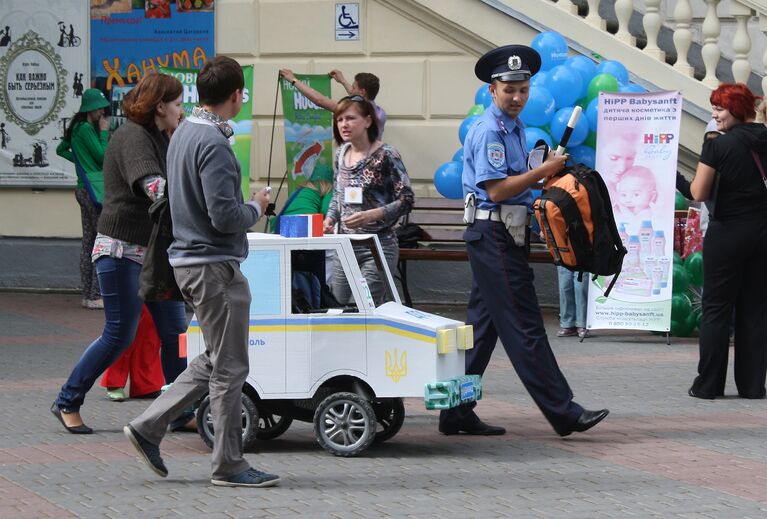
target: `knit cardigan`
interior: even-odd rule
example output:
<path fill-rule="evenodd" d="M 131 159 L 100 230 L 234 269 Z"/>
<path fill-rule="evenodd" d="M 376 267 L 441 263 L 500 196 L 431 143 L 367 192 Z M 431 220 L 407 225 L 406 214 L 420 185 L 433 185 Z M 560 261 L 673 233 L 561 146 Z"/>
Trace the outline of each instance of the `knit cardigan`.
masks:
<path fill-rule="evenodd" d="M 154 126 L 143 126 L 129 120 L 116 131 L 109 142 L 104 160 L 104 204 L 98 224 L 98 232 L 109 237 L 144 246 L 148 244 L 152 228 L 152 224 L 147 211 L 152 203 L 145 193 L 141 181 L 147 176 L 158 175 L 166 179 L 166 157 L 169 140 L 166 134 L 160 131 Z"/>

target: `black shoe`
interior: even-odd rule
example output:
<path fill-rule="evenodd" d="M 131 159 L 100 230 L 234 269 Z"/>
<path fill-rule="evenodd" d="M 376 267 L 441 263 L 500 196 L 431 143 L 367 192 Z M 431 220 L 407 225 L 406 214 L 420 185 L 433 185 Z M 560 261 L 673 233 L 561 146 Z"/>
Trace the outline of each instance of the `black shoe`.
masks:
<path fill-rule="evenodd" d="M 463 433 L 469 435 L 482 435 L 486 436 L 499 435 L 504 435 L 506 431 L 503 427 L 489 425 L 479 420 L 471 424 L 464 424 L 452 426 L 439 425 L 439 432 L 446 435 L 453 435 Z"/>
<path fill-rule="evenodd" d="M 162 477 L 167 477 L 168 471 L 160 455 L 160 451 L 159 446 L 153 444 L 144 438 L 129 424 L 123 428 L 124 434 L 153 472 Z"/>
<path fill-rule="evenodd" d="M 703 396 L 699 394 L 694 391 L 693 387 L 690 387 L 688 391 L 688 395 L 692 397 L 702 399 L 713 400 L 716 398 L 712 396 L 711 397 Z"/>
<path fill-rule="evenodd" d="M 229 477 L 221 479 L 211 479 L 211 483 L 217 486 L 240 487 L 255 487 L 259 488 L 275 486 L 280 483 L 280 477 L 276 475 L 271 474 L 260 471 L 253 468 L 250 468 L 239 474 Z"/>
<path fill-rule="evenodd" d="M 50 411 L 60 422 L 65 428 L 69 432 L 73 434 L 93 434 L 93 429 L 83 424 L 76 426 L 67 426 L 62 417 L 62 412 L 56 403 L 54 402 L 51 407 Z"/>
<path fill-rule="evenodd" d="M 579 417 L 576 423 L 571 430 L 563 433 L 559 433 L 562 437 L 570 435 L 573 432 L 584 432 L 595 426 L 605 418 L 609 413 L 609 409 L 605 409 L 597 411 L 584 410 Z"/>

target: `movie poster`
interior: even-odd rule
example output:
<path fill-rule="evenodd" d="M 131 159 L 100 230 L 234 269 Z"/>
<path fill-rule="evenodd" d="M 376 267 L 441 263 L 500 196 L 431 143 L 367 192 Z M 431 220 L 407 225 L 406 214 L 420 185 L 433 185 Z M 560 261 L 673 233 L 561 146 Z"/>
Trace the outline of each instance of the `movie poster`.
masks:
<path fill-rule="evenodd" d="M 671 317 L 674 207 L 679 135 L 682 110 L 682 95 L 676 91 L 637 94 L 600 93 L 596 155 L 596 166 L 607 186 L 620 236 L 628 252 L 624 259 L 622 270 L 609 296 L 603 294 L 611 278 L 599 277 L 589 285 L 588 328 L 629 329 L 652 331 L 670 331 Z"/>
<path fill-rule="evenodd" d="M 316 105 L 304 96 L 287 80 L 281 78 L 280 82 L 284 117 L 288 189 L 290 193 L 309 180 L 322 180 L 333 181 L 332 123 L 333 113 Z M 325 95 L 330 96 L 330 78 L 327 74 L 317 75 L 295 74 L 296 79 Z"/>
<path fill-rule="evenodd" d="M 91 34 L 91 75 L 92 85 L 104 91 L 111 103 L 115 118 L 114 127 L 118 126 L 122 121 L 119 111 L 119 102 L 126 92 L 148 72 L 157 71 L 162 67 L 199 69 L 207 59 L 214 56 L 214 0 L 90 0 Z"/>
<path fill-rule="evenodd" d="M 0 93 L 0 186 L 64 187 L 75 186 L 76 178 L 73 165 L 57 155 L 55 151 L 72 116 L 79 109 L 81 96 L 88 82 L 87 4 L 81 0 L 62 0 L 55 2 L 44 0 L 4 0 L 0 16 L 0 80 L 2 85 Z"/>

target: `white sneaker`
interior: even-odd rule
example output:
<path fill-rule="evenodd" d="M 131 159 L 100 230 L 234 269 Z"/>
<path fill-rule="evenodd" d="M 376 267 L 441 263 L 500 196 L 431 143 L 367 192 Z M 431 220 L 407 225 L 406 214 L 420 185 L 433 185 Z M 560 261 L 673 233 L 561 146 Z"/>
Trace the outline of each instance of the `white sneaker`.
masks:
<path fill-rule="evenodd" d="M 104 307 L 103 299 L 90 300 L 88 299 L 83 299 L 81 302 L 81 306 L 87 309 L 103 309 Z"/>

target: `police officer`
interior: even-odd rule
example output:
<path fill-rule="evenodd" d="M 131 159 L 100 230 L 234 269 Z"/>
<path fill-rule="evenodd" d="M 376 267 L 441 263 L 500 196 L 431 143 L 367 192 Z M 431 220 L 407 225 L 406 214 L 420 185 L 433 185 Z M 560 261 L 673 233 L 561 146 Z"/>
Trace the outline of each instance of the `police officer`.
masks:
<path fill-rule="evenodd" d="M 528 263 L 528 214 L 533 202 L 530 186 L 562 170 L 567 156 L 550 154 L 540 166 L 528 171 L 524 126 L 519 116 L 528 99 L 530 77 L 540 69 L 541 59 L 536 50 L 520 45 L 509 45 L 492 50 L 480 58 L 475 67 L 475 75 L 488 85 L 494 101 L 469 131 L 464 144 L 463 188 L 469 207 L 476 203 L 475 211 L 467 211 L 467 228 L 464 235 L 473 276 L 467 321 L 474 326 L 474 348 L 466 353 L 466 374 L 483 374 L 499 337 L 523 384 L 554 429 L 561 436 L 588 430 L 607 416 L 609 410 L 589 411 L 575 403 L 567 381 L 559 368 L 548 341 L 533 282 L 533 273 Z M 472 402 L 440 413 L 439 431 L 446 434 L 502 435 L 506 429 L 483 423 L 473 410 L 476 403 Z"/>

